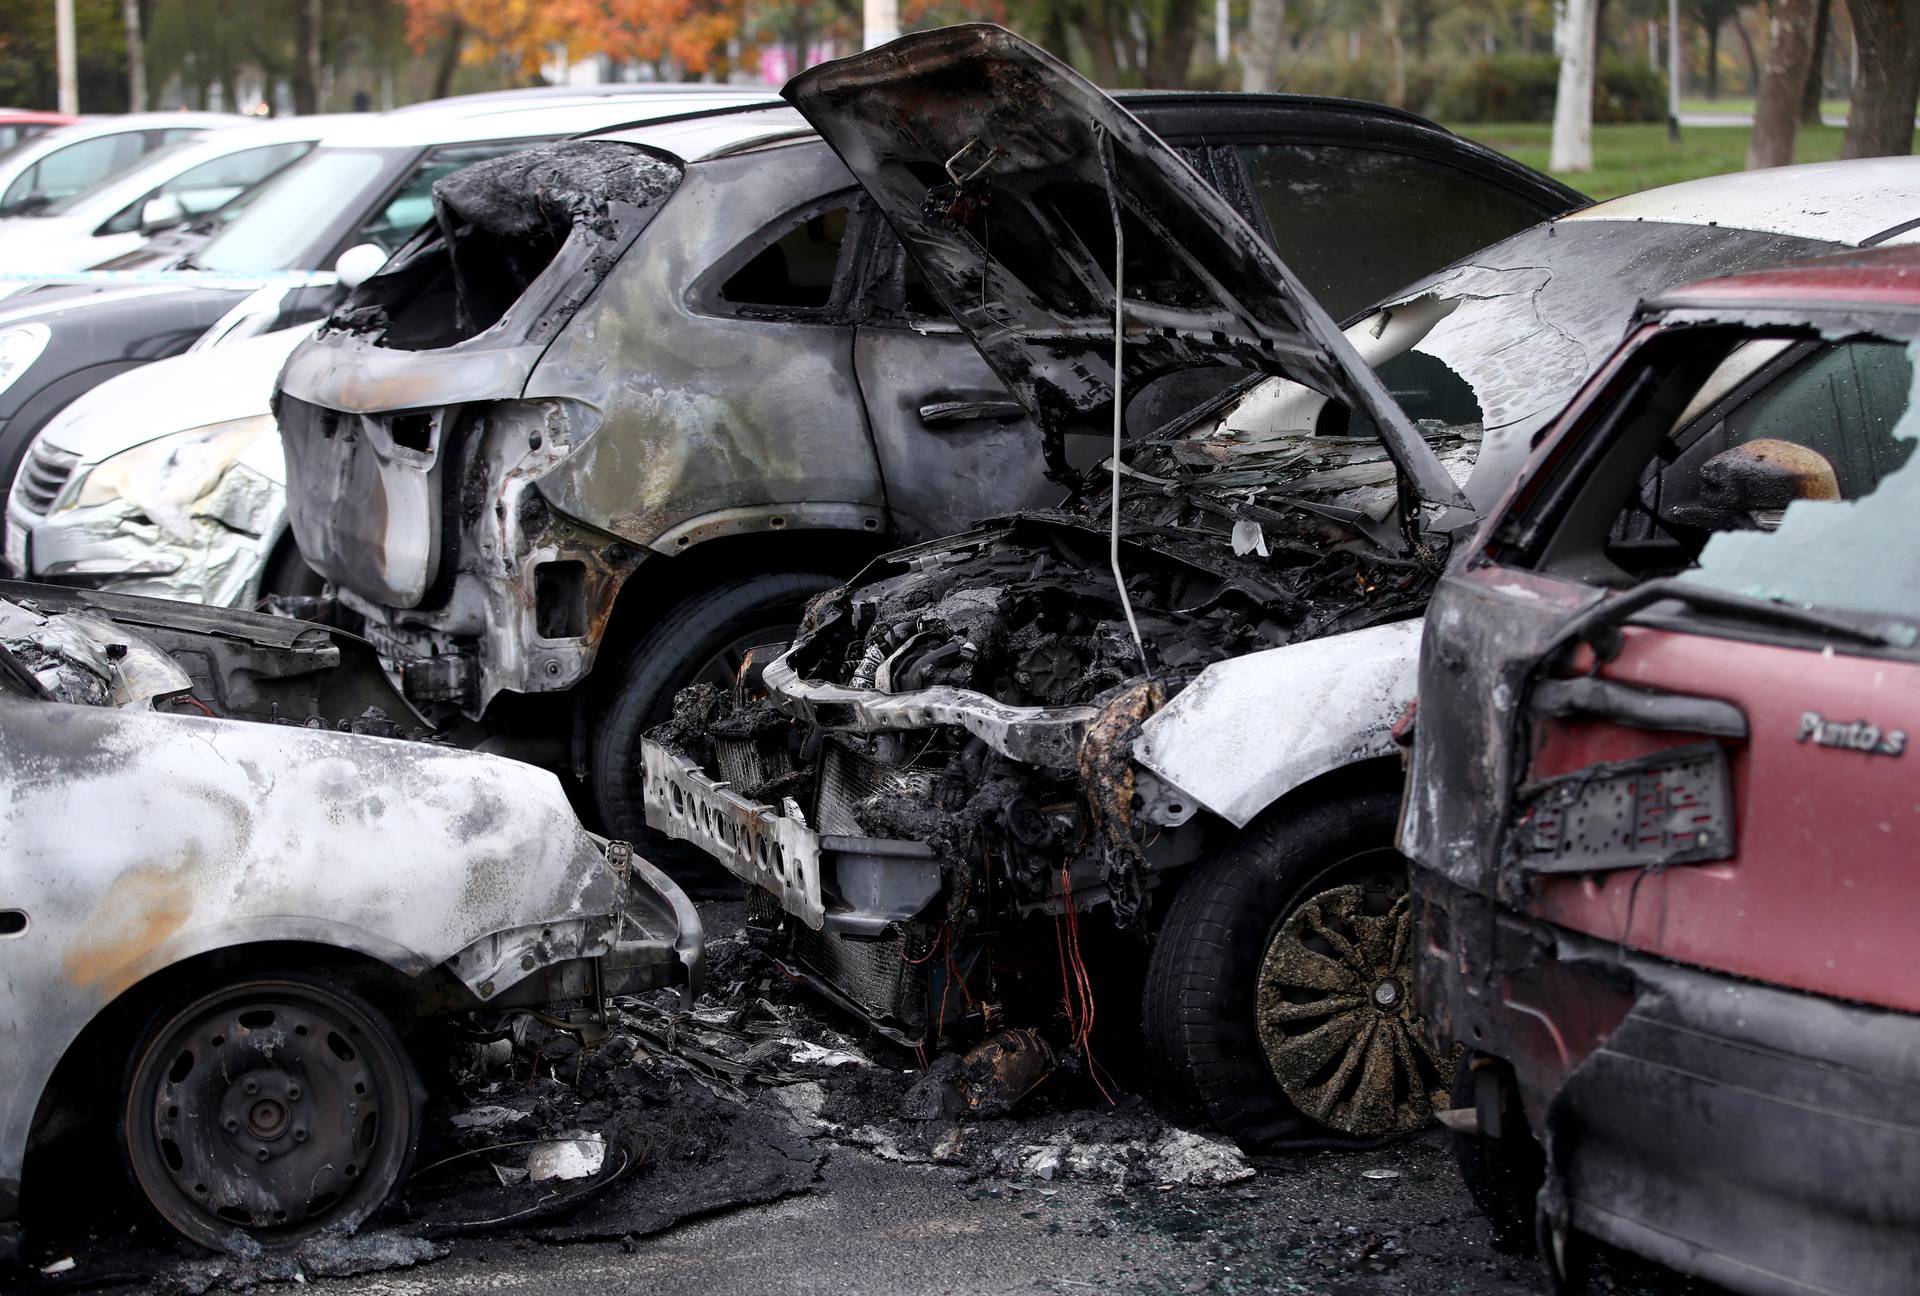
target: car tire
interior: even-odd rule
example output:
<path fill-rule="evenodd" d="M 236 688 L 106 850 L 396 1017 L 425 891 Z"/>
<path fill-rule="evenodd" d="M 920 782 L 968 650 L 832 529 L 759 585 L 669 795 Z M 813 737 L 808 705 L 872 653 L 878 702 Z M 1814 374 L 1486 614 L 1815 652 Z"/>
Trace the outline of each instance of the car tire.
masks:
<path fill-rule="evenodd" d="M 1545 1154 L 1527 1125 L 1516 1088 L 1503 1064 L 1489 1058 L 1475 1064 L 1500 1068 L 1502 1073 L 1498 1085 L 1501 1137 L 1456 1131 L 1448 1134 L 1461 1176 L 1478 1210 L 1487 1220 L 1496 1250 L 1513 1255 L 1535 1255 L 1539 1247 L 1536 1226 L 1539 1190 L 1545 1178 Z M 1464 1063 L 1456 1068 L 1451 1107 L 1470 1109 L 1476 1108 L 1475 1067 Z"/>
<path fill-rule="evenodd" d="M 407 1176 L 419 1141 L 424 1093 L 412 1059 L 389 1021 L 362 998 L 328 981 L 295 971 L 248 975 L 156 1013 L 131 1054 L 117 1127 L 119 1147 L 137 1193 L 167 1225 L 197 1244 L 219 1252 L 252 1243 L 271 1250 L 288 1250 L 323 1232 L 350 1232 L 381 1208 Z"/>
<path fill-rule="evenodd" d="M 1180 886 L 1154 944 L 1143 1002 L 1144 1033 L 1161 1089 L 1175 1089 L 1219 1128 L 1252 1150 L 1301 1139 L 1362 1141 L 1418 1128 L 1431 1118 L 1435 1083 L 1445 1093 L 1452 1069 L 1428 1054 L 1409 999 L 1411 947 L 1405 860 L 1392 849 L 1399 796 L 1383 788 L 1275 810 L 1252 824 L 1215 856 L 1198 864 Z M 1349 1046 L 1308 1067 L 1300 1061 L 1345 1031 Z M 1307 991 L 1295 986 L 1303 962 L 1332 983 Z M 1405 1074 L 1393 1047 L 1402 1042 L 1415 1051 L 1415 1075 Z M 1350 937 L 1347 956 L 1322 938 L 1322 928 Z M 1383 1066 L 1367 1067 L 1374 1038 L 1381 1040 Z M 1351 1055 L 1357 1081 L 1339 1065 Z"/>
<path fill-rule="evenodd" d="M 692 860 L 688 850 L 677 850 L 645 827 L 640 742 L 646 731 L 669 717 L 674 694 L 705 677 L 718 684 L 739 664 L 731 656 L 745 646 L 788 641 L 811 599 L 841 583 L 841 578 L 821 571 L 764 574 L 718 584 L 684 599 L 640 638 L 622 667 L 616 688 L 597 720 L 593 736 L 591 786 L 605 832 L 640 846 L 677 877 Z"/>

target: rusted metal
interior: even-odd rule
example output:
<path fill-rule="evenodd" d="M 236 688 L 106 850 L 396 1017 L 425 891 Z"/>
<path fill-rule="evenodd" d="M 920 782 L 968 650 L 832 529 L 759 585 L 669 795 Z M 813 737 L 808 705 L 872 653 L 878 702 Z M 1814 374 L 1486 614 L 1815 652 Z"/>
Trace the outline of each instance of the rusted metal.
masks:
<path fill-rule="evenodd" d="M 1040 1031 L 1026 1027 L 998 1031 L 968 1051 L 961 1062 L 960 1083 L 968 1110 L 979 1117 L 1006 1116 L 1045 1082 L 1058 1066 L 1057 1056 Z"/>
<path fill-rule="evenodd" d="M 1256 1002 L 1257 1030 L 1273 1074 L 1291 1102 L 1327 1127 L 1358 1137 L 1374 1137 L 1422 1129 L 1445 1103 L 1453 1078 L 1454 1056 L 1436 1054 L 1427 1042 L 1412 992 L 1412 948 L 1414 936 L 1409 897 L 1402 892 L 1382 914 L 1367 886 L 1349 883 L 1315 895 L 1290 913 L 1272 939 L 1261 965 Z"/>

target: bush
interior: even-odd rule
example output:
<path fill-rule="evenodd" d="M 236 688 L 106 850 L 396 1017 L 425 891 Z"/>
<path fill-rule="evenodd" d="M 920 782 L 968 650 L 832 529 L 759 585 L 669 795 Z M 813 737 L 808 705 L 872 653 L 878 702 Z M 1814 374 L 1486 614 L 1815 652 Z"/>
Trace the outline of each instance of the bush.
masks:
<path fill-rule="evenodd" d="M 1559 60 L 1549 55 L 1503 55 L 1474 61 L 1441 82 L 1433 100 L 1433 116 L 1449 122 L 1549 122 L 1552 118 L 1558 84 Z M 1603 60 L 1595 96 L 1594 119 L 1596 123 L 1654 122 L 1665 119 L 1667 83 L 1661 74 L 1641 61 Z"/>

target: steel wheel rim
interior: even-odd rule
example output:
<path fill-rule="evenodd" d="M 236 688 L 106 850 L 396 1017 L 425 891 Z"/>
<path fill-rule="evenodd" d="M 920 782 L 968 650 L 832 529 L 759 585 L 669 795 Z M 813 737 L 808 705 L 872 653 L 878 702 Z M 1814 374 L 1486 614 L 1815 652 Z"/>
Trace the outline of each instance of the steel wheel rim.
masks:
<path fill-rule="evenodd" d="M 688 679 L 687 684 L 710 684 L 726 692 L 733 687 L 745 664 L 748 654 L 756 649 L 770 649 L 787 643 L 787 635 L 769 628 L 763 628 L 739 635 L 712 654 L 698 666 Z M 768 661 L 774 654 L 769 651 L 765 656 Z M 788 635 L 793 627 L 787 626 Z"/>
<path fill-rule="evenodd" d="M 411 1139 L 412 1103 L 404 1062 L 384 1030 L 355 1005 L 315 987 L 289 982 L 255 982 L 211 994 L 185 1008 L 156 1033 L 140 1059 L 127 1099 L 125 1142 L 137 1186 L 159 1214 L 184 1235 L 215 1250 L 229 1249 L 238 1232 L 267 1247 L 291 1245 L 324 1230 L 356 1225 L 380 1205 L 399 1180 Z"/>
<path fill-rule="evenodd" d="M 1413 924 L 1403 859 L 1385 849 L 1349 860 L 1331 873 L 1350 878 L 1371 868 L 1371 876 L 1317 891 L 1293 907 L 1275 926 L 1260 966 L 1255 1009 L 1258 1034 L 1270 1071 L 1289 1100 L 1302 1112 L 1331 1129 L 1355 1137 L 1376 1137 L 1422 1129 L 1444 1103 L 1452 1081 L 1453 1059 L 1434 1054 L 1426 1044 L 1423 1019 L 1414 1011 L 1412 992 Z"/>

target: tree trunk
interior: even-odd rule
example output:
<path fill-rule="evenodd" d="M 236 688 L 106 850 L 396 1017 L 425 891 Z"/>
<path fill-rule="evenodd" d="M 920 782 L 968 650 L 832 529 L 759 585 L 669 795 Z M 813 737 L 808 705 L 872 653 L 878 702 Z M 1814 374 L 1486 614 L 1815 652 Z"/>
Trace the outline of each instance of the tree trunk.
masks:
<path fill-rule="evenodd" d="M 1860 157 L 1908 155 L 1912 152 L 1916 106 L 1920 98 L 1920 17 L 1911 0 L 1849 0 L 1859 58 L 1859 72 L 1852 89 L 1843 157 Z"/>
<path fill-rule="evenodd" d="M 1719 53 L 1720 23 L 1716 20 L 1709 20 L 1707 24 L 1707 36 L 1708 40 L 1706 97 L 1711 101 L 1719 99 Z"/>
<path fill-rule="evenodd" d="M 1077 24 L 1084 42 L 1087 46 L 1096 81 L 1103 88 L 1119 88 L 1121 81 L 1120 71 L 1110 13 L 1105 0 L 1088 0 L 1087 6 L 1077 14 Z"/>
<path fill-rule="evenodd" d="M 1401 29 L 1401 0 L 1381 0 L 1380 8 L 1382 29 L 1388 48 L 1388 68 L 1387 101 L 1394 107 L 1405 108 L 1407 99 L 1406 74 L 1406 51 Z"/>
<path fill-rule="evenodd" d="M 1278 89 L 1281 78 L 1281 64 L 1285 50 L 1285 0 L 1249 0 L 1248 17 L 1248 31 L 1242 67 L 1242 90 L 1261 94 Z"/>
<path fill-rule="evenodd" d="M 1814 46 L 1814 30 L 1818 20 L 1818 0 L 1774 0 L 1770 24 L 1766 65 L 1760 81 L 1746 169 L 1760 169 L 1790 164 L 1793 159 L 1797 132 Z"/>
<path fill-rule="evenodd" d="M 1560 43 L 1562 52 L 1553 123 L 1549 169 L 1558 172 L 1582 172 L 1592 170 L 1592 116 L 1595 82 L 1598 6 L 1595 0 L 1567 0 Z"/>
<path fill-rule="evenodd" d="M 1830 0 L 1817 0 L 1810 65 L 1801 103 L 1800 118 L 1802 125 L 1817 126 L 1824 124 L 1821 113 L 1830 22 Z"/>
<path fill-rule="evenodd" d="M 1145 64 L 1145 85 L 1150 88 L 1181 88 L 1187 84 L 1193 53 L 1200 10 L 1199 0 L 1167 0 L 1161 29 L 1152 41 Z"/>
<path fill-rule="evenodd" d="M 129 112 L 145 112 L 149 106 L 143 33 L 139 0 L 123 0 L 123 19 L 127 52 Z"/>
<path fill-rule="evenodd" d="M 1756 95 L 1761 76 L 1759 60 L 1743 15 L 1736 14 L 1732 22 L 1739 37 L 1748 67 L 1747 92 Z"/>
<path fill-rule="evenodd" d="M 319 112 L 319 95 L 321 80 L 321 0 L 299 0 L 296 16 L 296 48 L 292 84 L 295 115 L 309 115 Z"/>
<path fill-rule="evenodd" d="M 433 99 L 448 97 L 458 66 L 467 31 L 464 20 L 455 16 L 449 24 L 444 43 L 435 67 L 431 93 Z"/>

